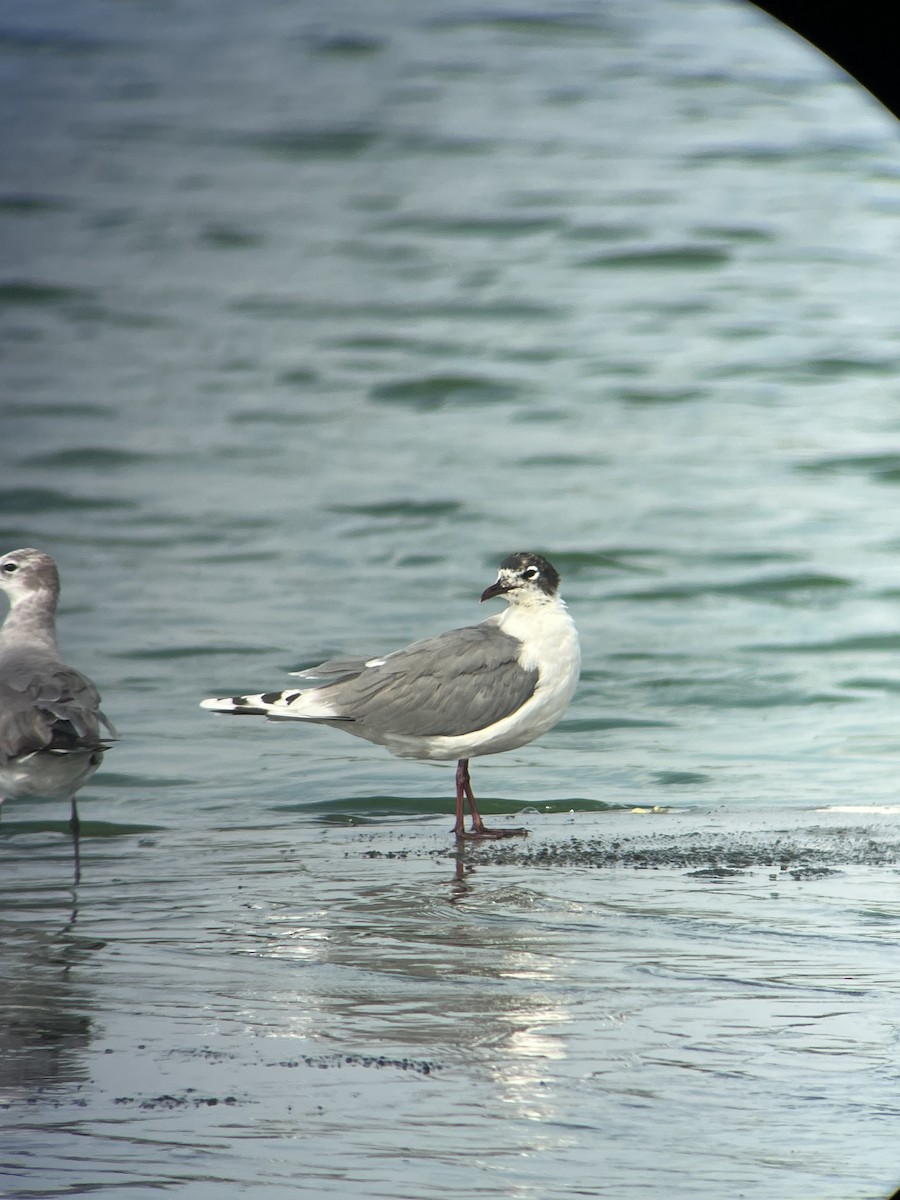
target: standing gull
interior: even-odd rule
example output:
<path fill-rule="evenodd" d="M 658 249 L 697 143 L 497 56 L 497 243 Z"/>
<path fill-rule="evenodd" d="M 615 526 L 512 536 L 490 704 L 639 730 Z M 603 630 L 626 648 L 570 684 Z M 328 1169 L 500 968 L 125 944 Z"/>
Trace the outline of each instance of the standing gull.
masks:
<path fill-rule="evenodd" d="M 504 837 L 523 830 L 489 830 L 479 815 L 467 768 L 471 757 L 510 750 L 525 745 L 556 725 L 567 709 L 579 678 L 580 654 L 576 628 L 558 591 L 559 574 L 539 553 L 523 552 L 511 555 L 500 564 L 497 580 L 482 593 L 481 601 L 502 596 L 509 608 L 481 623 L 425 639 L 384 657 L 333 659 L 297 675 L 308 678 L 333 678 L 332 682 L 314 688 L 204 700 L 201 706 L 215 712 L 326 724 L 385 747 L 396 756 L 429 760 L 456 760 L 456 837 Z M 471 829 L 464 829 L 464 801 L 469 800 Z"/>
<path fill-rule="evenodd" d="M 11 607 L 0 630 L 0 804 L 4 798 L 39 797 L 71 800 L 70 827 L 76 838 L 80 829 L 75 794 L 96 771 L 109 744 L 100 731 L 101 722 L 115 739 L 115 730 L 99 708 L 100 695 L 92 682 L 62 661 L 56 640 L 55 615 L 60 589 L 59 575 L 52 557 L 29 547 L 0 556 L 0 589 L 7 594 Z"/>

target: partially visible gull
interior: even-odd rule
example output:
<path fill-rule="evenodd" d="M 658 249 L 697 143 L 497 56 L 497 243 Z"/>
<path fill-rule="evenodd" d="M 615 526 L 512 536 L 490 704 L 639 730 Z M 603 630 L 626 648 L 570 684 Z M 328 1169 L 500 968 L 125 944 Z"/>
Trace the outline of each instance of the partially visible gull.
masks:
<path fill-rule="evenodd" d="M 396 756 L 429 760 L 456 760 L 456 837 L 505 837 L 523 831 L 487 829 L 478 811 L 469 776 L 469 758 L 510 750 L 531 742 L 557 724 L 570 704 L 580 673 L 580 653 L 576 628 L 558 591 L 559 574 L 539 553 L 521 552 L 508 557 L 500 565 L 497 580 L 482 593 L 481 601 L 502 596 L 509 607 L 483 622 L 424 639 L 383 657 L 333 659 L 297 675 L 308 678 L 333 678 L 332 682 L 317 687 L 204 700 L 201 706 L 215 712 L 326 724 L 385 747 Z M 471 829 L 464 828 L 464 804 L 467 799 L 471 812 Z"/>
<path fill-rule="evenodd" d="M 100 696 L 92 681 L 62 661 L 56 640 L 55 615 L 60 588 L 59 576 L 53 558 L 42 552 L 28 547 L 0 556 L 0 589 L 7 594 L 11 607 L 0 630 L 0 804 L 4 798 L 38 797 L 71 800 L 70 827 L 74 836 L 80 831 L 75 794 L 97 770 L 110 743 L 101 733 L 101 722 L 115 739 L 115 730 L 99 708 Z"/>

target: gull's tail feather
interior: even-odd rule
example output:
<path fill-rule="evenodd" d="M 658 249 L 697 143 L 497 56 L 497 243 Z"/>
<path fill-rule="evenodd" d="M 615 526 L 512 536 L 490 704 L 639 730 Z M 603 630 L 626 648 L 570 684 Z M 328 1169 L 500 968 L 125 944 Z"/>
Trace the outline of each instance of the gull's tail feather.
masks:
<path fill-rule="evenodd" d="M 217 698 L 209 698 L 201 701 L 200 707 L 214 712 L 244 715 L 250 715 L 267 716 L 267 706 L 263 702 L 263 696 L 240 696 Z"/>
<path fill-rule="evenodd" d="M 199 707 L 221 714 L 259 716 L 274 720 L 342 721 L 352 720 L 334 713 L 332 705 L 319 699 L 315 689 L 303 691 L 295 688 L 279 692 L 269 692 L 261 694 L 204 699 Z"/>

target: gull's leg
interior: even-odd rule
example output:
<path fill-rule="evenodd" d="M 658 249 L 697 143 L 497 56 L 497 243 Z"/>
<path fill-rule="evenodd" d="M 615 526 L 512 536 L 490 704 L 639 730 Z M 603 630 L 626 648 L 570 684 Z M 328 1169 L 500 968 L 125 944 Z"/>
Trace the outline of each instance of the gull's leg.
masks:
<path fill-rule="evenodd" d="M 465 796 L 468 801 L 471 814 L 471 826 L 470 833 L 477 836 L 485 836 L 487 832 L 477 807 L 475 796 L 472 788 L 468 766 L 468 760 L 462 760 L 459 765 L 463 770 L 462 784 Z"/>
<path fill-rule="evenodd" d="M 470 778 L 467 759 L 463 759 L 458 762 L 456 779 L 457 795 L 457 820 L 453 831 L 457 838 L 500 838 L 527 834 L 527 830 L 521 827 L 500 830 L 486 827 L 478 810 Z M 468 800 L 471 816 L 471 827 L 469 831 L 463 829 L 463 798 Z"/>
<path fill-rule="evenodd" d="M 77 810 L 75 794 L 72 795 L 71 802 L 71 807 L 69 825 L 73 838 L 78 839 L 80 832 L 80 821 Z"/>
<path fill-rule="evenodd" d="M 465 836 L 464 825 L 464 804 L 466 793 L 466 787 L 468 783 L 468 760 L 460 760 L 457 765 L 456 778 L 456 817 L 453 832 L 457 838 Z"/>

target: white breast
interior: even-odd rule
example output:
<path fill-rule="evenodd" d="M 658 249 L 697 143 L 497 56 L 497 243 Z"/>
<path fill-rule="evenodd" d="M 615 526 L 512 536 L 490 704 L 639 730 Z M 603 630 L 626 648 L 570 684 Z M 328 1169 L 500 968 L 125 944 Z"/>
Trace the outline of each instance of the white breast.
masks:
<path fill-rule="evenodd" d="M 538 669 L 538 683 L 532 696 L 520 709 L 488 728 L 455 737 L 430 738 L 426 753 L 421 750 L 411 756 L 435 759 L 459 759 L 506 751 L 527 744 L 556 725 L 567 709 L 577 686 L 580 669 L 580 650 L 577 631 L 565 605 L 559 598 L 538 603 L 512 606 L 494 619 L 504 632 L 522 642 L 519 663 L 526 669 Z"/>

